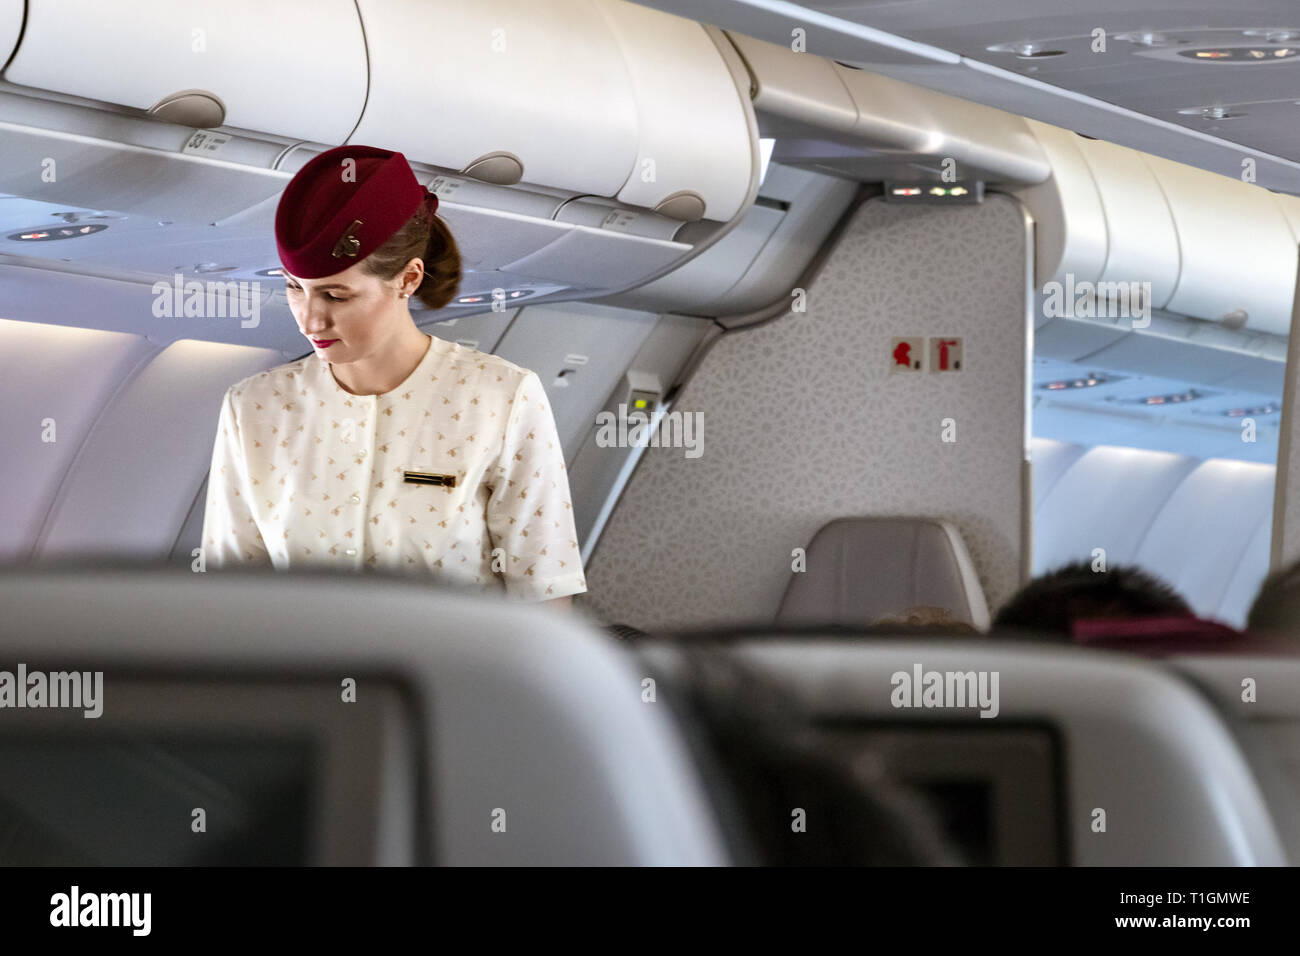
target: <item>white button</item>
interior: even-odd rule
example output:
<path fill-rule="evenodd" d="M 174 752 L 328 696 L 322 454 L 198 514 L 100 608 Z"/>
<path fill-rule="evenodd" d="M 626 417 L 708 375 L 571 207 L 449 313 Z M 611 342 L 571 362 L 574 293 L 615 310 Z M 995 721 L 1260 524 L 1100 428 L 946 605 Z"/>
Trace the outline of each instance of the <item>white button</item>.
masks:
<path fill-rule="evenodd" d="M 354 493 L 350 496 L 350 500 L 354 503 L 359 503 L 361 499 L 359 495 Z"/>
<path fill-rule="evenodd" d="M 345 553 L 350 556 L 357 554 L 356 549 L 347 548 Z"/>
<path fill-rule="evenodd" d="M 362 458 L 366 457 L 367 453 L 365 449 L 360 449 L 357 453 L 358 457 Z"/>

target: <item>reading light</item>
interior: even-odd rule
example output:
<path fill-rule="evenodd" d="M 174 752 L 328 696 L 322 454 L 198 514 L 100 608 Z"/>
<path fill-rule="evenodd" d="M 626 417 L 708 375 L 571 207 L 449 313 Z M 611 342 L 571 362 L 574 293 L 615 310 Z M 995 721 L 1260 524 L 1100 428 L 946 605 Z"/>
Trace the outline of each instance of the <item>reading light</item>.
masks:
<path fill-rule="evenodd" d="M 1050 391 L 1059 391 L 1072 389 L 1087 388 L 1113 383 L 1123 378 L 1119 376 L 1105 377 L 1090 372 L 1085 376 L 1073 379 L 1058 380 L 1039 386 L 1039 390 Z"/>
<path fill-rule="evenodd" d="M 1188 402 L 1207 397 L 1205 393 L 1192 388 L 1185 392 L 1151 396 L 1134 400 L 1137 404 L 1154 405 L 1162 405 Z"/>
<path fill-rule="evenodd" d="M 1178 57 L 1188 58 L 1201 62 L 1216 62 L 1246 65 L 1253 63 L 1273 63 L 1294 57 L 1300 51 L 1296 48 L 1287 47 L 1270 50 L 1257 47 L 1222 47 L 1210 49 L 1186 49 L 1175 52 Z"/>
<path fill-rule="evenodd" d="M 490 292 L 457 297 L 452 304 L 461 305 L 475 305 L 493 301 L 493 294 Z M 503 290 L 502 299 L 517 299 L 533 295 L 536 290 L 528 289 Z"/>
<path fill-rule="evenodd" d="M 1280 411 L 1279 406 L 1270 403 L 1264 405 L 1245 408 L 1236 408 L 1227 410 L 1219 414 L 1225 417 L 1241 418 L 1248 416 L 1259 416 L 1271 414 Z"/>
<path fill-rule="evenodd" d="M 1300 32 L 1287 29 L 1265 28 L 1255 28 L 1242 31 L 1243 36 L 1256 37 L 1263 37 L 1268 43 L 1283 43 L 1300 37 Z"/>

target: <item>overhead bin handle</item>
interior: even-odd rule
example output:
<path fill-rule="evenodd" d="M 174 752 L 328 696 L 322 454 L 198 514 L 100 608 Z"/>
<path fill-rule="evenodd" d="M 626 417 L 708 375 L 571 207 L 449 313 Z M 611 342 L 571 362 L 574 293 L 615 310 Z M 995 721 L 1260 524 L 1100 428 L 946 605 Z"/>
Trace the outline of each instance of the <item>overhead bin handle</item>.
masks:
<path fill-rule="evenodd" d="M 680 190 L 666 197 L 653 207 L 656 213 L 675 219 L 683 221 L 696 221 L 703 218 L 706 207 L 705 201 L 700 194 L 691 190 Z"/>
<path fill-rule="evenodd" d="M 225 124 L 226 107 L 220 98 L 213 93 L 200 89 L 187 89 L 172 94 L 160 100 L 147 111 L 149 115 L 164 122 L 200 129 L 212 129 Z"/>
<path fill-rule="evenodd" d="M 506 151 L 495 151 L 479 157 L 471 162 L 460 172 L 464 175 L 485 182 L 501 185 L 515 185 L 523 179 L 524 165 L 517 155 Z"/>

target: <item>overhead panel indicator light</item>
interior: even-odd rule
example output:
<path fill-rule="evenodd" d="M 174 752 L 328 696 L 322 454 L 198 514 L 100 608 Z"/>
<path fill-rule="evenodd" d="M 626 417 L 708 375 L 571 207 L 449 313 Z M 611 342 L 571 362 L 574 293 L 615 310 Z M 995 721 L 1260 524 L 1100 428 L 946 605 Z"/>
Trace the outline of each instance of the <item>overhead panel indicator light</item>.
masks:
<path fill-rule="evenodd" d="M 887 202 L 934 203 L 978 203 L 982 201 L 984 186 L 983 181 L 971 181 L 945 185 L 931 182 L 919 183 L 889 183 L 885 185 L 884 197 Z"/>

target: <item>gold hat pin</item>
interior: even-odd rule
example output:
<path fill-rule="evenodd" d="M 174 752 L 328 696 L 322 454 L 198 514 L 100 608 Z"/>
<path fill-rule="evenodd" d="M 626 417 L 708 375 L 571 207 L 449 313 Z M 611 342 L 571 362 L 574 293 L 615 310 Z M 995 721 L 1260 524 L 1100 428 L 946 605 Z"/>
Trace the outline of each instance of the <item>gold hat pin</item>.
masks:
<path fill-rule="evenodd" d="M 361 243 L 353 234 L 364 222 L 360 220 L 353 220 L 341 238 L 337 241 L 332 250 L 331 255 L 336 258 L 345 256 L 350 257 L 357 257 Z"/>

